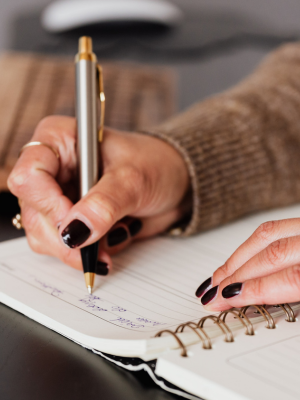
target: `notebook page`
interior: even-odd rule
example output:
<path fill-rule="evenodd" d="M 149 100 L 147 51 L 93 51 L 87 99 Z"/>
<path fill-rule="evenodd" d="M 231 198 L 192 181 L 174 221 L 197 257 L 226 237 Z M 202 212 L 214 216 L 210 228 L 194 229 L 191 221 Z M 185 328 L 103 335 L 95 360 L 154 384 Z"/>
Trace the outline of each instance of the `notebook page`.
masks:
<path fill-rule="evenodd" d="M 38 321 L 54 329 L 53 321 L 66 325 L 75 332 L 97 338 L 125 340 L 142 340 L 153 338 L 158 330 L 171 329 L 184 322 L 198 319 L 207 314 L 200 302 L 194 295 L 198 285 L 212 274 L 227 258 L 254 230 L 259 223 L 275 217 L 283 218 L 290 214 L 299 215 L 300 207 L 296 206 L 286 209 L 260 214 L 188 239 L 177 239 L 162 237 L 135 244 L 114 258 L 114 268 L 107 277 L 97 277 L 94 291 L 91 297 L 87 294 L 82 273 L 71 268 L 53 258 L 35 254 L 29 248 L 24 238 L 0 244 L 0 301 L 34 318 L 28 310 L 34 310 L 39 313 Z M 40 317 L 44 315 L 48 318 L 47 323 Z M 25 313 L 23 305 L 27 307 Z"/>
<path fill-rule="evenodd" d="M 220 338 L 214 339 L 213 350 L 204 350 L 198 345 L 189 347 L 189 357 L 185 358 L 180 356 L 180 352 L 176 350 L 158 358 L 156 373 L 185 390 L 195 395 L 212 400 L 259 400 L 263 399 L 282 400 L 298 400 L 300 396 L 299 374 L 300 364 L 300 322 L 289 323 L 285 321 L 285 316 L 276 318 L 276 330 L 265 329 L 265 323 L 261 323 L 255 326 L 255 336 L 246 336 L 242 330 L 234 333 L 235 339 L 234 343 L 226 343 Z"/>
<path fill-rule="evenodd" d="M 284 393 L 288 393 L 298 399 L 300 398 L 299 372 L 300 364 L 300 335 L 286 339 L 273 344 L 247 353 L 229 360 L 230 364 L 240 369 L 253 376 L 260 381 L 267 382 L 274 388 Z"/>
<path fill-rule="evenodd" d="M 223 255 L 212 252 L 208 249 L 195 247 L 195 237 L 190 241 L 176 241 L 166 238 L 161 238 L 138 244 L 114 259 L 114 270 L 106 277 L 96 277 L 95 287 L 92 295 L 87 295 L 82 272 L 74 270 L 53 258 L 36 254 L 30 250 L 25 239 L 20 239 L 0 244 L 0 283 L 1 301 L 13 307 L 7 299 L 12 298 L 86 335 L 103 338 L 124 340 L 129 339 L 136 340 L 154 337 L 158 330 L 172 328 L 185 321 L 198 319 L 207 314 L 198 299 L 194 298 L 194 292 L 199 282 L 207 277 L 222 261 Z M 178 256 L 178 252 L 182 254 L 181 261 Z"/>

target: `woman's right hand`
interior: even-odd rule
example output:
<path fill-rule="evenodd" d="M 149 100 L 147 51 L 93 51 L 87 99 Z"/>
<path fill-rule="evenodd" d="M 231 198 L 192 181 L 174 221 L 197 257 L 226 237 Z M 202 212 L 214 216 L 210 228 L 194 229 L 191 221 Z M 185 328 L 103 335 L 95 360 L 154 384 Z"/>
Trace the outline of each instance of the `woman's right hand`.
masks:
<path fill-rule="evenodd" d="M 34 251 L 58 257 L 65 263 L 77 269 L 82 269 L 79 249 L 100 239 L 99 259 L 111 265 L 110 255 L 124 248 L 133 240 L 149 237 L 161 233 L 182 217 L 185 211 L 182 202 L 189 189 L 189 178 L 186 165 L 181 155 L 170 145 L 159 139 L 136 133 L 122 132 L 106 128 L 101 149 L 103 164 L 103 176 L 84 198 L 75 203 L 75 194 L 77 189 L 76 122 L 74 118 L 58 116 L 51 116 L 41 121 L 31 140 L 47 143 L 58 151 L 60 156 L 59 161 L 47 146 L 35 146 L 24 149 L 8 180 L 8 188 L 19 198 L 22 220 L 29 244 Z"/>

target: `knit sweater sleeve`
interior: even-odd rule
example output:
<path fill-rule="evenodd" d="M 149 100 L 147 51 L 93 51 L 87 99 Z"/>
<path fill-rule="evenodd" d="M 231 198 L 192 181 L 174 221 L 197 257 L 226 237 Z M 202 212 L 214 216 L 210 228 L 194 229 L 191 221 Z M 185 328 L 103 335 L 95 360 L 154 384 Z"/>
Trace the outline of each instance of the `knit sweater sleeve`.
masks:
<path fill-rule="evenodd" d="M 191 219 L 182 235 L 187 236 L 225 223 L 251 212 L 289 204 L 300 201 L 300 43 L 284 45 L 267 57 L 254 73 L 235 87 L 221 94 L 195 105 L 183 113 L 148 131 L 146 133 L 162 139 L 174 146 L 183 156 L 189 171 L 193 194 L 193 207 Z"/>

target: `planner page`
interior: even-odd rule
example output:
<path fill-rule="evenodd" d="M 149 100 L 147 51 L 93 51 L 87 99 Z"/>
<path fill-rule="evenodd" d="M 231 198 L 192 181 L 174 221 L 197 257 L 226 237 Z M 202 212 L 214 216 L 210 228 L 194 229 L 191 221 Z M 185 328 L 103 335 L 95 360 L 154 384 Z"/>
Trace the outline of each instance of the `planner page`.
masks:
<path fill-rule="evenodd" d="M 300 206 L 295 206 L 286 209 L 278 210 L 249 217 L 217 229 L 186 239 L 162 237 L 137 243 L 113 258 L 113 268 L 107 277 L 97 276 L 93 293 L 89 295 L 85 287 L 83 273 L 73 269 L 54 258 L 33 253 L 28 246 L 25 238 L 0 243 L 0 301 L 35 320 L 82 344 L 108 353 L 120 355 L 141 356 L 150 351 L 162 351 L 164 346 L 177 347 L 175 339 L 165 337 L 153 339 L 158 330 L 173 329 L 180 324 L 187 321 L 195 321 L 208 314 L 194 294 L 200 283 L 207 279 L 254 230 L 261 222 L 275 218 L 283 218 L 300 214 Z M 197 342 L 197 336 L 192 332 L 187 332 L 185 340 Z"/>
<path fill-rule="evenodd" d="M 276 318 L 276 329 L 266 329 L 265 322 L 255 326 L 255 336 L 246 336 L 243 330 L 235 332 L 235 342 L 227 343 L 221 338 L 214 339 L 213 350 L 203 350 L 200 344 L 189 347 L 188 357 L 182 357 L 179 350 L 175 350 L 159 358 L 156 367 L 156 374 L 175 384 L 190 393 L 208 400 L 260 400 L 264 399 L 281 400 L 298 400 L 300 396 L 299 374 L 300 368 L 300 321 L 289 323 L 285 321 L 285 317 Z"/>
<path fill-rule="evenodd" d="M 148 351 L 144 340 L 153 338 L 160 329 L 174 329 L 178 324 L 191 320 L 196 320 L 207 314 L 194 294 L 199 282 L 207 277 L 225 259 L 223 255 L 205 248 L 199 249 L 195 238 L 190 241 L 180 241 L 167 238 L 160 238 L 139 243 L 114 258 L 114 268 L 107 277 L 97 276 L 93 293 L 89 296 L 85 286 L 83 273 L 73 269 L 54 258 L 33 253 L 29 248 L 25 238 L 2 243 L 0 247 L 0 301 L 41 323 L 79 342 L 100 350 L 120 355 L 141 355 Z M 91 338 L 102 338 L 102 344 L 95 342 Z M 167 343 L 171 338 L 162 338 L 161 341 Z M 109 343 L 113 340 L 120 343 Z"/>

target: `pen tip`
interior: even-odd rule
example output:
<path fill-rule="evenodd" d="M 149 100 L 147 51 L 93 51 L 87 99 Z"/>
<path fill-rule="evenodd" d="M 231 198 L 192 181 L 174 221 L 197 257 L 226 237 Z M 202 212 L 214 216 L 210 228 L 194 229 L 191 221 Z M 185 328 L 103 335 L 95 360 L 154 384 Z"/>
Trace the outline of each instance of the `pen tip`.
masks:
<path fill-rule="evenodd" d="M 91 294 L 92 294 L 92 288 L 93 287 L 89 286 L 88 286 L 87 290 L 88 288 L 88 293 Z"/>

